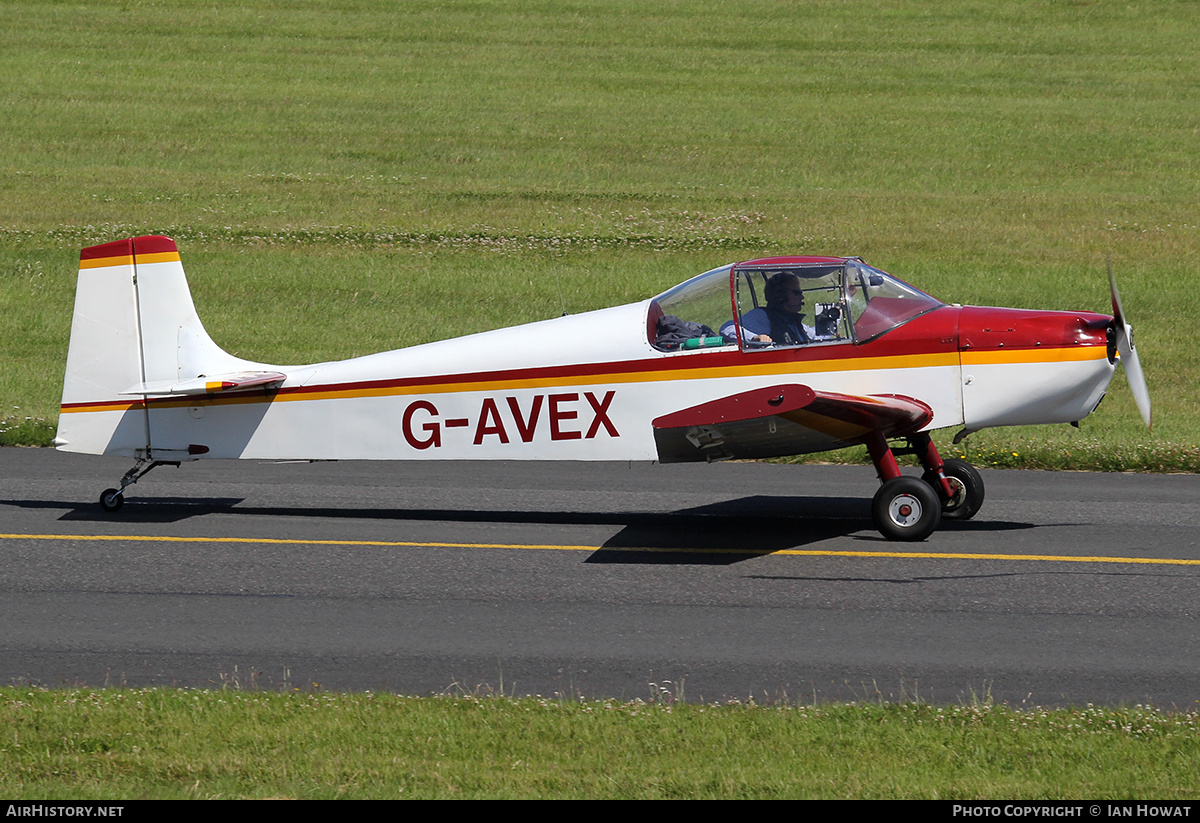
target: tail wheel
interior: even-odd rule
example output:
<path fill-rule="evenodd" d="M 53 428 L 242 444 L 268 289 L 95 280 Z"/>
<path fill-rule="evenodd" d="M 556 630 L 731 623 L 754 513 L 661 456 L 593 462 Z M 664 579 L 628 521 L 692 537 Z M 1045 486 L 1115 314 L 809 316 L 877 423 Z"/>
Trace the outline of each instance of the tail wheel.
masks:
<path fill-rule="evenodd" d="M 123 506 L 124 500 L 122 492 L 114 488 L 109 488 L 104 491 L 99 498 L 99 502 L 102 508 L 106 511 L 112 513 L 116 512 Z"/>
<path fill-rule="evenodd" d="M 920 541 L 926 539 L 940 524 L 942 509 L 939 497 L 928 483 L 912 477 L 896 477 L 884 483 L 873 498 L 872 511 L 875 526 L 887 539 L 897 541 Z"/>
<path fill-rule="evenodd" d="M 945 461 L 943 470 L 956 494 L 948 500 L 942 500 L 942 517 L 954 520 L 968 520 L 976 514 L 983 504 L 985 495 L 983 479 L 977 470 L 968 462 L 958 459 L 950 459 Z M 941 487 L 938 476 L 932 472 L 926 472 L 922 479 L 933 488 L 938 497 L 942 498 Z"/>

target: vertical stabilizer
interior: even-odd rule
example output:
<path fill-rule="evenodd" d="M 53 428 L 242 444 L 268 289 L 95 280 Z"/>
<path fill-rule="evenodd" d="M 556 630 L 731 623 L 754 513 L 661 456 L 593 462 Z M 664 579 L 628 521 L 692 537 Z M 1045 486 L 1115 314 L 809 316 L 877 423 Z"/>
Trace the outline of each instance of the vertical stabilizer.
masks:
<path fill-rule="evenodd" d="M 175 243 L 170 237 L 144 236 L 82 249 L 56 446 L 65 451 L 147 457 L 153 444 L 146 412 L 146 398 L 139 388 L 242 367 L 247 363 L 224 352 L 208 336 L 198 318 Z"/>

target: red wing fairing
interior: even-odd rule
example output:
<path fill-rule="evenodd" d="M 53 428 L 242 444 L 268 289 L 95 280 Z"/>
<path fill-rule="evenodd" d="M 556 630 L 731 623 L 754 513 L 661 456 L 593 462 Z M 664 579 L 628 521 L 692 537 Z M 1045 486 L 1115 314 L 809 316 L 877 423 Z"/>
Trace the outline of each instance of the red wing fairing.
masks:
<path fill-rule="evenodd" d="M 888 439 L 917 433 L 933 419 L 933 409 L 916 399 L 895 395 L 856 396 L 816 391 L 805 385 L 792 384 L 750 390 L 659 417 L 653 421 L 655 440 L 661 463 L 761 458 L 823 451 L 864 443 L 878 430 Z"/>

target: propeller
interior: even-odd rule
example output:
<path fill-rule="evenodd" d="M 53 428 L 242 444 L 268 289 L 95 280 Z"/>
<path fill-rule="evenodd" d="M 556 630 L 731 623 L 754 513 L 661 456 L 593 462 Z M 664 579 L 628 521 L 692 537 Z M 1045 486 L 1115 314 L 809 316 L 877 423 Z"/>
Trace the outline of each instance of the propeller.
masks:
<path fill-rule="evenodd" d="M 1113 324 L 1115 332 L 1117 349 L 1126 374 L 1126 378 L 1142 417 L 1148 427 L 1152 427 L 1151 402 L 1143 371 L 1136 350 L 1132 335 L 1132 328 L 1126 321 L 1112 267 L 1110 261 L 1108 268 L 1114 319 Z"/>

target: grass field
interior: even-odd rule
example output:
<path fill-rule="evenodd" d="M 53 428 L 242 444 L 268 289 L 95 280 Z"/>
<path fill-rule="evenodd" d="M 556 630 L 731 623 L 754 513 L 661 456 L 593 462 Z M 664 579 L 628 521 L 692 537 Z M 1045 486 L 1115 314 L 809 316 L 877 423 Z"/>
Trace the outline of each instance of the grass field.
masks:
<path fill-rule="evenodd" d="M 0 793 L 29 800 L 69 797 L 74 800 L 290 798 L 301 799 L 509 798 L 716 799 L 818 798 L 837 799 L 1046 800 L 1151 798 L 1160 801 L 1195 798 L 1200 716 L 1194 711 L 1165 714 L 1145 707 L 1056 709 L 999 707 L 982 700 L 951 708 L 920 703 L 822 706 L 681 703 L 667 686 L 651 689 L 646 701 L 593 701 L 465 695 L 417 699 L 384 694 L 280 693 L 159 689 L 0 689 Z"/>
<path fill-rule="evenodd" d="M 1062 429 L 982 433 L 973 451 L 1025 465 L 1200 470 L 1197 262 L 1199 258 L 1200 56 L 1192 46 L 1200 11 L 1193 2 L 711 3 L 488 3 L 256 2 L 228 8 L 201 3 L 95 3 L 82 15 L 72 3 L 32 2 L 5 6 L 0 169 L 0 440 L 12 443 L 51 431 L 56 414 L 79 246 L 137 233 L 169 233 L 179 241 L 203 318 L 216 340 L 237 354 L 269 362 L 311 362 L 392 347 L 644 298 L 704 269 L 734 259 L 784 251 L 856 254 L 954 303 L 1107 310 L 1106 258 L 1119 273 L 1157 408 L 1154 434 L 1144 433 L 1119 375 L 1104 408 L 1078 431 Z"/>

